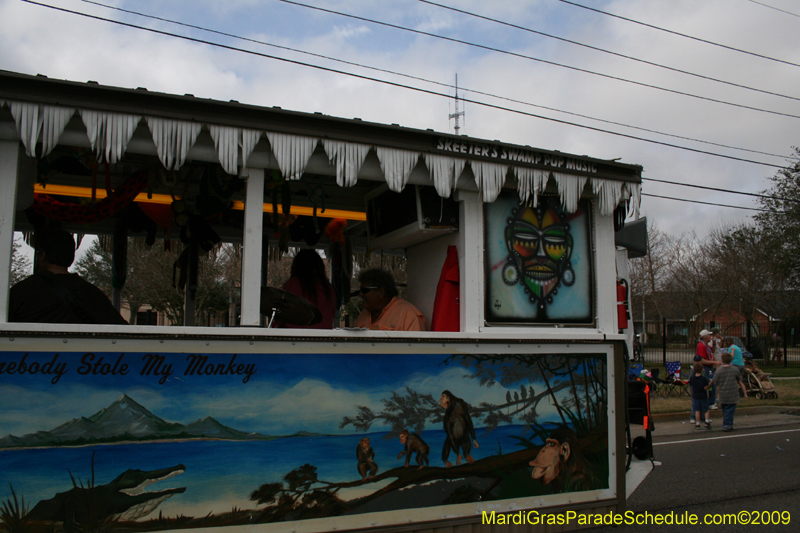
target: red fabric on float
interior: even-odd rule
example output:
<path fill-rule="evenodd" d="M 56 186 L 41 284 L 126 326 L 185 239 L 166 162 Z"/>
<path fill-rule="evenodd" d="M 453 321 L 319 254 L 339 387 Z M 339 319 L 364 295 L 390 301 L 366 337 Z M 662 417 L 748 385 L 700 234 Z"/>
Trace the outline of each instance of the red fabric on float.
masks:
<path fill-rule="evenodd" d="M 460 310 L 459 306 L 460 288 L 460 277 L 457 250 L 455 245 L 449 245 L 437 289 L 433 309 L 430 331 L 460 331 Z"/>

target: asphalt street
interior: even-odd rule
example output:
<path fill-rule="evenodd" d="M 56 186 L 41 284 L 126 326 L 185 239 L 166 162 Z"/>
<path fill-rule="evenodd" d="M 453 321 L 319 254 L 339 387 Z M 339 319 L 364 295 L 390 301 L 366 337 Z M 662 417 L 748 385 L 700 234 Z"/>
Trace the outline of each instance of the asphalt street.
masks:
<path fill-rule="evenodd" d="M 665 514 L 672 512 L 676 515 L 695 514 L 702 523 L 698 525 L 631 525 L 623 529 L 637 532 L 698 531 L 742 532 L 747 531 L 800 531 L 800 416 L 789 413 L 791 408 L 758 408 L 737 413 L 734 432 L 721 432 L 719 420 L 711 430 L 695 430 L 687 415 L 672 415 L 656 421 L 656 430 L 653 434 L 656 466 L 628 500 L 628 509 L 636 513 Z M 789 519 L 789 523 L 704 525 L 702 521 L 707 514 L 736 514 L 746 511 L 748 520 L 757 522 Z M 620 531 L 619 527 L 605 527 L 590 530 L 596 532 Z"/>

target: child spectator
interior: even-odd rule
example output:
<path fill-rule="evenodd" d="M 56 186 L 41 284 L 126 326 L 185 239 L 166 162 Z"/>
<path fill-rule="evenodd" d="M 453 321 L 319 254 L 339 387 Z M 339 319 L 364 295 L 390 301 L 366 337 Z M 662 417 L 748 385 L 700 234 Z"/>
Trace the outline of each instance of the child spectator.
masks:
<path fill-rule="evenodd" d="M 709 415 L 709 396 L 708 392 L 711 382 L 704 374 L 704 368 L 702 363 L 696 362 L 693 367 L 693 373 L 690 377 L 689 382 L 692 399 L 692 409 L 695 414 L 696 430 L 701 429 L 701 416 L 705 417 L 705 428 L 711 430 L 711 421 Z"/>
<path fill-rule="evenodd" d="M 739 387 L 744 391 L 744 386 L 741 381 L 741 376 L 737 368 L 731 365 L 733 357 L 728 353 L 722 353 L 722 366 L 715 372 L 713 380 L 717 388 L 717 395 L 720 401 L 723 414 L 723 431 L 728 432 L 733 430 L 734 419 L 734 415 L 739 398 Z"/>

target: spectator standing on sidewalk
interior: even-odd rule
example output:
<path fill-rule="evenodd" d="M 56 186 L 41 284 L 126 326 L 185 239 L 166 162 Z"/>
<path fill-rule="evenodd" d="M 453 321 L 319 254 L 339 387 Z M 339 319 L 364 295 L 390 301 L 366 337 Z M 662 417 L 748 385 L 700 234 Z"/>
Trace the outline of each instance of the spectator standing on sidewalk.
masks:
<path fill-rule="evenodd" d="M 722 361 L 721 357 L 723 353 L 722 347 L 723 345 L 722 329 L 715 327 L 710 330 L 712 334 L 711 339 L 709 343 L 714 361 L 719 365 L 721 365 Z M 718 409 L 720 403 L 718 398 L 716 385 L 714 384 L 712 379 L 712 392 L 713 396 L 711 399 L 710 409 Z"/>
<path fill-rule="evenodd" d="M 737 368 L 743 377 L 745 369 L 745 364 L 742 351 L 735 343 L 732 337 L 726 337 L 724 343 L 724 348 L 727 348 L 732 357 L 732 365 Z"/>
<path fill-rule="evenodd" d="M 699 333 L 699 340 L 694 358 L 694 361 L 702 364 L 705 376 L 710 380 L 713 379 L 714 372 L 722 362 L 714 360 L 712 349 L 710 343 L 712 336 L 712 332 L 704 329 Z M 714 404 L 716 399 L 715 388 L 713 384 L 709 391 L 710 406 Z"/>
<path fill-rule="evenodd" d="M 722 408 L 723 418 L 723 431 L 733 431 L 734 417 L 736 407 L 739 401 L 739 388 L 744 389 L 738 369 L 731 365 L 733 358 L 731 354 L 727 353 L 723 353 L 722 358 L 722 366 L 715 372 L 713 381 L 716 386 L 719 400 Z"/>
<path fill-rule="evenodd" d="M 711 421 L 708 410 L 709 404 L 709 390 L 711 382 L 704 374 L 704 367 L 702 363 L 696 362 L 693 368 L 693 372 L 689 379 L 689 383 L 692 399 L 692 410 L 695 415 L 696 430 L 701 430 L 701 417 L 705 417 L 705 423 L 706 429 L 711 429 Z"/>

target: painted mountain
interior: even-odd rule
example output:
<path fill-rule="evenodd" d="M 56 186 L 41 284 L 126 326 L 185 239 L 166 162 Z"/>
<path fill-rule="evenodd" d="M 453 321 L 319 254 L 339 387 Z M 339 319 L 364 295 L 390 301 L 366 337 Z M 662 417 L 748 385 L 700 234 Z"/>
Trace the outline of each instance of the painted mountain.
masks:
<path fill-rule="evenodd" d="M 20 437 L 9 435 L 0 439 L 0 448 L 48 446 L 62 446 L 142 440 L 186 439 L 191 438 L 209 438 L 229 440 L 265 440 L 273 437 L 256 433 L 246 433 L 226 426 L 209 416 L 186 425 L 166 421 L 155 415 L 127 395 L 124 394 L 107 407 L 88 417 L 75 418 L 49 431 L 40 431 Z"/>

